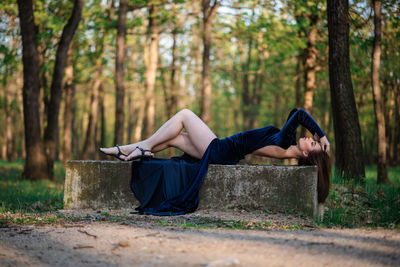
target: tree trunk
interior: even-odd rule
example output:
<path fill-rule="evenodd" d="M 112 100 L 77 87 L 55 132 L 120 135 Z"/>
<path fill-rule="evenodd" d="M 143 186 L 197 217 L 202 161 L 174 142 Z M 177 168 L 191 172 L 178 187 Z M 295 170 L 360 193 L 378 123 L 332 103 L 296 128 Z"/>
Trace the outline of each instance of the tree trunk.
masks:
<path fill-rule="evenodd" d="M 243 76 L 242 81 L 242 96 L 243 126 L 243 130 L 250 130 L 250 125 L 251 121 L 250 119 L 251 111 L 250 113 L 251 107 L 250 85 L 249 78 L 249 74 L 251 61 L 252 43 L 252 37 L 250 35 L 248 46 L 247 59 L 246 56 L 243 46 L 239 40 L 239 47 L 241 51 L 242 69 Z"/>
<path fill-rule="evenodd" d="M 65 100 L 64 123 L 63 149 L 63 161 L 65 162 L 68 160 L 72 159 L 72 123 L 74 115 L 73 112 L 73 106 L 75 102 L 74 100 L 75 90 L 75 85 L 73 79 L 73 65 L 70 57 L 67 62 L 65 73 L 65 81 L 64 86 Z"/>
<path fill-rule="evenodd" d="M 214 2 L 211 6 L 211 0 L 202 0 L 203 24 L 203 42 L 202 73 L 201 110 L 200 118 L 207 124 L 211 120 L 210 111 L 211 100 L 212 92 L 212 88 L 210 70 L 210 60 L 211 38 L 212 22 L 215 15 L 220 4 L 217 0 L 214 0 Z"/>
<path fill-rule="evenodd" d="M 383 109 L 382 92 L 381 94 L 379 71 L 380 66 L 381 50 L 382 23 L 381 12 L 381 0 L 373 0 L 374 16 L 374 38 L 372 55 L 371 70 L 371 76 L 373 96 L 374 108 L 375 114 L 378 133 L 378 172 L 377 183 L 390 183 L 388 178 L 387 165 L 387 144 L 385 127 L 385 118 Z"/>
<path fill-rule="evenodd" d="M 299 55 L 297 55 L 296 73 L 295 80 L 295 95 L 296 99 L 295 104 L 296 107 L 300 107 L 301 105 L 301 76 L 303 75 L 300 75 L 303 70 L 303 53 L 300 49 L 299 51 Z"/>
<path fill-rule="evenodd" d="M 117 31 L 116 52 L 115 74 L 116 92 L 116 106 L 114 136 L 114 144 L 123 144 L 124 136 L 124 100 L 125 88 L 124 84 L 125 70 L 124 62 L 126 50 L 125 51 L 126 39 L 126 16 L 128 9 L 128 0 L 120 0 L 119 6 Z"/>
<path fill-rule="evenodd" d="M 86 136 L 82 150 L 81 159 L 93 159 L 96 145 L 96 130 L 98 114 L 99 102 L 99 92 L 102 82 L 101 77 L 102 73 L 101 56 L 99 61 L 100 63 L 96 64 L 97 68 L 95 74 L 93 82 L 93 88 L 91 96 L 89 111 L 88 125 L 87 127 Z"/>
<path fill-rule="evenodd" d="M 167 111 L 168 118 L 170 118 L 176 113 L 177 109 L 177 93 L 176 72 L 176 68 L 177 68 L 176 64 L 176 60 L 177 54 L 176 56 L 177 44 L 177 29 L 174 29 L 172 35 L 173 39 L 172 54 L 171 73 L 170 78 L 170 92 L 168 104 Z"/>
<path fill-rule="evenodd" d="M 329 76 L 331 96 L 331 101 L 335 135 L 336 157 L 336 174 L 345 179 L 353 178 L 358 182 L 362 182 L 365 175 L 365 170 L 361 138 L 361 134 L 353 90 L 350 72 L 349 47 L 349 25 L 348 0 L 328 0 L 327 4 L 328 16 L 329 48 Z"/>
<path fill-rule="evenodd" d="M 39 65 L 38 54 L 36 44 L 36 35 L 33 9 L 31 0 L 18 0 L 18 4 L 23 50 L 23 71 L 24 75 L 23 98 L 23 103 L 25 135 L 26 158 L 24 172 L 24 177 L 32 180 L 47 179 L 49 178 L 46 158 L 43 143 L 41 139 L 41 135 L 39 109 L 39 104 L 38 100 L 40 88 L 39 73 Z"/>
<path fill-rule="evenodd" d="M 316 71 L 317 61 L 317 57 L 318 51 L 316 47 L 317 35 L 318 30 L 317 28 L 318 16 L 312 15 L 309 16 L 310 24 L 310 29 L 308 37 L 306 53 L 305 68 L 305 73 L 304 71 L 305 78 L 304 83 L 305 81 L 304 94 L 304 108 L 308 113 L 313 114 L 313 97 L 315 86 Z"/>
<path fill-rule="evenodd" d="M 393 155 L 394 160 L 394 164 L 400 164 L 400 126 L 398 122 L 400 121 L 400 87 L 397 85 L 394 86 L 395 104 L 395 121 L 397 122 L 394 127 L 395 127 L 394 132 L 394 140 L 393 144 L 394 148 L 393 147 L 394 153 L 394 157 Z"/>
<path fill-rule="evenodd" d="M 49 107 L 47 113 L 47 125 L 44 136 L 44 140 L 46 155 L 48 163 L 49 172 L 49 176 L 53 178 L 53 168 L 58 142 L 58 130 L 59 126 L 58 123 L 59 113 L 62 91 L 62 82 L 70 44 L 80 21 L 81 17 L 84 0 L 75 0 L 73 10 L 68 22 L 65 26 L 58 46 L 54 68 L 51 87 L 51 93 Z"/>
<path fill-rule="evenodd" d="M 159 30 L 157 18 L 158 14 L 158 6 L 150 2 L 149 9 L 149 16 L 148 33 L 150 41 L 147 60 L 146 69 L 146 113 L 145 111 L 146 118 L 146 122 L 145 137 L 147 138 L 151 136 L 154 132 L 154 125 L 155 107 L 154 92 L 156 79 L 158 58 L 159 54 L 158 50 L 159 40 Z"/>

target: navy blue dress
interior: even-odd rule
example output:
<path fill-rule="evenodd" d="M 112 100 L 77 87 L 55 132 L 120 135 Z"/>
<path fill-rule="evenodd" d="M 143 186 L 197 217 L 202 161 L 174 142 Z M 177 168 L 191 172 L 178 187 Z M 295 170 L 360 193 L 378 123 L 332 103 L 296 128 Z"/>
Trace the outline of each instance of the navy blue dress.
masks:
<path fill-rule="evenodd" d="M 175 215 L 193 212 L 197 209 L 199 201 L 199 191 L 201 183 L 206 175 L 209 164 L 213 164 L 232 165 L 236 164 L 247 155 L 265 146 L 272 145 L 280 146 L 285 149 L 292 145 L 296 145 L 296 131 L 299 125 L 303 125 L 313 134 L 317 133 L 320 138 L 326 135 L 311 116 L 303 109 L 293 109 L 289 115 L 286 123 L 281 130 L 273 126 L 268 126 L 239 133 L 223 139 L 214 138 L 210 143 L 201 160 L 197 160 L 185 154 L 180 157 L 176 157 L 169 159 L 160 159 L 156 158 L 147 160 L 136 161 L 132 163 L 132 171 L 131 188 L 134 194 L 141 204 L 137 209 L 140 214 L 167 215 Z"/>

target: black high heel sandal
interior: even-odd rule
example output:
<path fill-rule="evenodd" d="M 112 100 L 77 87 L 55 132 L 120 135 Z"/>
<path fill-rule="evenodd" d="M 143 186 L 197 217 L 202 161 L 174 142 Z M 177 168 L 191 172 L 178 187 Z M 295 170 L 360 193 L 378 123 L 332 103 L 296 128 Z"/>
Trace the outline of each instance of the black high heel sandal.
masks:
<path fill-rule="evenodd" d="M 98 150 L 101 152 L 106 155 L 115 157 L 116 158 L 122 161 L 125 161 L 125 159 L 121 158 L 121 155 L 126 157 L 129 156 L 125 154 L 121 151 L 119 146 L 117 144 L 116 146 L 118 150 L 118 154 L 109 154 L 105 152 L 100 149 Z"/>
<path fill-rule="evenodd" d="M 140 150 L 142 154 L 134 157 L 128 161 L 131 161 L 139 159 L 146 159 L 153 158 L 154 156 L 154 155 L 151 151 L 151 150 L 144 149 L 138 146 L 131 152 L 131 153 L 137 149 L 139 149 Z M 146 152 L 150 152 L 152 154 L 148 155 L 150 154 L 145 154 Z"/>

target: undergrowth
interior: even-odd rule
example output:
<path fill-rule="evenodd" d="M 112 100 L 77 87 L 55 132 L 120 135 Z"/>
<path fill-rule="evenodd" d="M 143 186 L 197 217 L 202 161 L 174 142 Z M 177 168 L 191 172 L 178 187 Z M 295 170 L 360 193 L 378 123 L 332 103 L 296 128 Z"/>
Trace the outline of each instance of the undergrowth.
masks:
<path fill-rule="evenodd" d="M 9 212 L 33 212 L 52 211 L 60 209 L 63 207 L 63 192 L 65 171 L 61 163 L 57 162 L 55 165 L 55 181 L 39 180 L 41 181 L 31 181 L 22 178 L 23 166 L 23 161 L 16 161 L 11 163 L 4 161 L 0 161 L 0 209 L 2 213 Z"/>
<path fill-rule="evenodd" d="M 389 168 L 389 178 L 392 184 L 391 185 L 383 184 L 378 185 L 376 182 L 376 167 L 367 165 L 366 172 L 365 184 L 356 184 L 352 181 L 341 180 L 333 176 L 331 189 L 325 205 L 325 212 L 323 222 L 316 222 L 322 226 L 333 227 L 371 227 L 400 228 L 400 166 Z"/>

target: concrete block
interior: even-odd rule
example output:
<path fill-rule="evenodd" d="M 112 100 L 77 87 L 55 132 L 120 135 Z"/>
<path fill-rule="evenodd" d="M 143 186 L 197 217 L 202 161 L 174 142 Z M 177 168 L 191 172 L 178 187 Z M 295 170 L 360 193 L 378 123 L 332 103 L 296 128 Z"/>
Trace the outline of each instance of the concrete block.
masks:
<path fill-rule="evenodd" d="M 200 200 L 199 209 L 205 209 L 224 210 L 232 208 L 256 209 L 276 211 L 286 211 L 295 210 L 314 217 L 318 216 L 317 193 L 317 168 L 313 166 L 270 166 L 248 165 L 210 165 L 200 190 Z M 115 208 L 133 208 L 139 205 L 130 189 L 131 171 L 131 163 L 115 161 L 88 161 L 69 161 L 66 166 L 66 176 L 64 192 L 64 209 L 81 209 L 90 208 L 94 209 Z"/>
<path fill-rule="evenodd" d="M 230 208 L 238 207 L 246 209 L 266 209 L 274 211 L 281 211 L 296 210 L 308 215 L 317 216 L 317 168 L 314 166 L 270 166 L 248 165 L 210 165 L 206 178 L 200 190 L 200 203 L 199 208 L 208 209 L 218 209 L 219 207 Z"/>
<path fill-rule="evenodd" d="M 94 209 L 109 208 L 132 208 L 139 205 L 130 188 L 131 174 L 131 162 L 106 161 L 78 160 L 67 161 L 66 170 L 66 176 L 64 190 L 64 209 L 81 209 L 90 208 Z"/>

